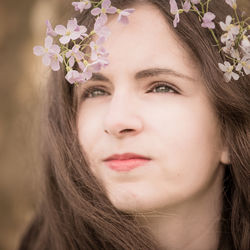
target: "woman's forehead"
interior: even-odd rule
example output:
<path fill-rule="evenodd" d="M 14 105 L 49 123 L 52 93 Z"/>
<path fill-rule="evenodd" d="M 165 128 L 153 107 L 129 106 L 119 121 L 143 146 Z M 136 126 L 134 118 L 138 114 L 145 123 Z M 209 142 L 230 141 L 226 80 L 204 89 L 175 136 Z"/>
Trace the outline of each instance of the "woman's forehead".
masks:
<path fill-rule="evenodd" d="M 197 66 L 195 62 L 191 57 L 190 54 L 183 44 L 166 21 L 164 17 L 156 7 L 148 4 L 144 4 L 140 6 L 137 6 L 136 15 L 131 15 L 130 22 L 128 25 L 119 25 L 115 20 L 111 20 L 107 25 L 111 32 L 111 33 L 104 45 L 104 47 L 109 53 L 108 59 L 110 63 L 102 72 L 105 74 L 113 74 L 127 71 L 136 74 L 136 72 L 146 69 L 155 68 L 168 68 L 173 71 L 179 71 L 190 77 L 194 77 L 194 74 L 197 74 Z"/>

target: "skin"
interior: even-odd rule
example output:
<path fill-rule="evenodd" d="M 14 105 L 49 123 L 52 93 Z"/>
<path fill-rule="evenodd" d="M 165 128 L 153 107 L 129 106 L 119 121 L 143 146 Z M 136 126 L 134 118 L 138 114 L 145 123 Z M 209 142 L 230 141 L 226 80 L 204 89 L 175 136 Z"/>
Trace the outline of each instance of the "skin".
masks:
<path fill-rule="evenodd" d="M 104 45 L 109 53 L 109 65 L 101 70 L 99 74 L 79 88 L 79 109 L 77 121 L 79 140 L 85 154 L 90 163 L 90 168 L 98 179 L 104 184 L 110 200 L 116 208 L 139 215 L 138 220 L 141 224 L 148 227 L 156 237 L 163 249 L 216 249 L 218 242 L 217 236 L 218 224 L 222 204 L 221 199 L 222 181 L 224 170 L 222 163 L 226 164 L 229 160 L 227 149 L 221 138 L 219 123 L 212 105 L 208 97 L 199 68 L 188 51 L 178 39 L 159 11 L 155 7 L 145 4 L 136 7 L 136 12 L 129 17 L 130 23 L 126 26 L 122 25 L 111 19 L 107 24 L 112 33 Z M 145 156 L 151 159 L 147 164 L 127 172 L 116 172 L 107 167 L 103 160 L 113 154 L 121 154 L 131 152 Z M 146 74 L 142 71 L 155 68 L 168 69 L 165 73 L 161 72 Z M 99 90 L 93 91 L 84 98 L 85 91 L 90 87 L 99 85 Z M 156 83 L 164 85 L 152 88 Z M 163 86 L 169 84 L 173 89 Z"/>

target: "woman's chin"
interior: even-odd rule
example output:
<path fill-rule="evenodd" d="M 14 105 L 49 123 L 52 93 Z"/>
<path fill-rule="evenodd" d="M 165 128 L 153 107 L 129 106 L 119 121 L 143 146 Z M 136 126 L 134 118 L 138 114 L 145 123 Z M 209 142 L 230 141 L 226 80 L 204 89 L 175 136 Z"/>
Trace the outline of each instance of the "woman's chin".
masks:
<path fill-rule="evenodd" d="M 119 195 L 119 197 L 116 193 L 116 195 L 109 194 L 109 199 L 115 208 L 116 208 L 121 211 L 133 214 L 142 213 L 147 213 L 152 211 L 156 209 L 156 207 L 147 200 L 145 200 L 142 198 L 140 199 L 134 195 L 130 193 L 131 194 L 125 193 L 127 194 Z"/>

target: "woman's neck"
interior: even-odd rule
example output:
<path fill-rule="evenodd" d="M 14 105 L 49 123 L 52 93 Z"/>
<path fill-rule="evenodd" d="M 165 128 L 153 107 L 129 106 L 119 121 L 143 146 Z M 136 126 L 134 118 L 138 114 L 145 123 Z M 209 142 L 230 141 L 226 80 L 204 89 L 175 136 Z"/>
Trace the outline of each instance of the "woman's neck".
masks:
<path fill-rule="evenodd" d="M 202 250 L 217 250 L 219 241 L 220 221 L 222 206 L 222 183 L 224 171 L 222 169 L 218 174 L 213 186 L 204 193 L 190 201 L 186 204 L 182 204 L 175 207 L 164 209 L 166 210 L 156 213 L 144 214 L 143 217 L 139 216 L 137 218 L 140 224 L 147 227 L 153 234 L 156 239 L 160 244 L 162 250 Z"/>

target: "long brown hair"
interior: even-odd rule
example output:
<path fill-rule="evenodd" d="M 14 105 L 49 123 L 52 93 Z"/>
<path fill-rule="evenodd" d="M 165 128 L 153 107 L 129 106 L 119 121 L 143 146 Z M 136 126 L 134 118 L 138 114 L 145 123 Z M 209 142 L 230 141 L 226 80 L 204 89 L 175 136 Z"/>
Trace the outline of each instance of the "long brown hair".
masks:
<path fill-rule="evenodd" d="M 156 241 L 147 229 L 137 223 L 134 215 L 120 211 L 113 206 L 107 197 L 104 188 L 91 172 L 78 141 L 76 123 L 77 105 L 75 99 L 75 87 L 66 82 L 64 69 L 52 74 L 48 86 L 48 97 L 45 102 L 47 106 L 45 119 L 43 139 L 43 172 L 44 194 L 35 218 L 23 239 L 19 249 L 39 250 L 43 249 L 54 250 L 105 249 L 109 250 L 114 249 L 160 249 Z M 250 161 L 249 142 L 250 108 L 250 92 L 249 77 L 241 77 L 239 81 L 224 82 L 223 74 L 218 68 L 218 62 L 224 62 L 222 57 L 215 46 L 208 30 L 201 28 L 200 23 L 195 15 L 191 13 L 182 13 L 180 22 L 174 31 L 178 36 L 188 47 L 193 57 L 199 62 L 207 91 L 212 104 L 220 121 L 222 135 L 228 146 L 230 155 L 230 164 L 225 166 L 223 197 L 223 209 L 221 217 L 221 224 L 219 250 L 250 250 L 249 235 L 249 165 Z M 113 0 L 112 4 L 120 9 L 137 4 L 151 3 L 159 8 L 168 23 L 172 26 L 173 17 L 170 13 L 169 1 L 163 0 L 134 1 L 129 0 Z M 222 1 L 211 1 L 209 10 L 223 21 L 227 15 L 233 10 Z M 94 25 L 88 10 L 77 17 L 79 23 L 83 24 L 90 29 Z M 217 26 L 215 32 L 219 37 L 222 31 Z"/>

